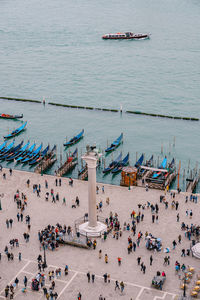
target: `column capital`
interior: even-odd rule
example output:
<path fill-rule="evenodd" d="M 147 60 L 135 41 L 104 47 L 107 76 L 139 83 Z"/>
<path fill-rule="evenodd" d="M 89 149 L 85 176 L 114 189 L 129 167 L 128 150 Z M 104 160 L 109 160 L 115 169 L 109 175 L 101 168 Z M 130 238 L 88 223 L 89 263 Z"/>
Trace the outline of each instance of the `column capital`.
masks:
<path fill-rule="evenodd" d="M 88 166 L 88 168 L 96 168 L 97 163 L 97 159 L 96 155 L 92 152 L 88 153 L 90 154 L 86 154 L 82 156 L 82 159 L 85 160 Z"/>

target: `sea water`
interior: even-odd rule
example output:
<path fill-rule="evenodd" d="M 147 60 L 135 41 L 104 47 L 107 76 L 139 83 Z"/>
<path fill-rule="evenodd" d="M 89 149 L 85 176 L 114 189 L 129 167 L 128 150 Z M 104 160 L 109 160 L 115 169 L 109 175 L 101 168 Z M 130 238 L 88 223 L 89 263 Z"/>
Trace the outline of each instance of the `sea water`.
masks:
<path fill-rule="evenodd" d="M 200 18 L 200 1 L 173 0 L 165 1 L 160 0 L 94 1 L 89 0 L 83 1 L 23 0 L 9 1 L 2 0 L 0 4 L 1 15 L 0 22 L 0 96 L 36 99 L 42 100 L 43 95 L 48 102 L 119 109 L 122 104 L 123 114 L 109 112 L 78 110 L 39 104 L 0 100 L 0 113 L 24 114 L 24 120 L 28 121 L 27 130 L 16 139 L 16 143 L 22 140 L 40 143 L 43 142 L 43 146 L 58 144 L 58 160 L 49 173 L 53 173 L 65 159 L 68 151 L 64 151 L 63 142 L 85 129 L 85 136 L 78 145 L 79 157 L 85 152 L 85 145 L 94 143 L 103 149 L 123 132 L 125 141 L 114 153 L 107 156 L 105 160 L 106 165 L 122 151 L 124 156 L 130 151 L 130 164 L 134 165 L 137 158 L 144 152 L 147 160 L 153 153 L 156 167 L 167 155 L 169 163 L 175 156 L 177 165 L 181 160 L 181 175 L 185 169 L 186 178 L 190 173 L 189 169 L 198 167 L 200 149 L 199 130 L 199 122 L 157 118 L 126 114 L 125 110 L 136 110 L 146 112 L 188 117 L 199 117 L 200 106 L 199 93 L 200 69 L 200 42 L 199 38 Z M 138 33 L 151 33 L 151 38 L 147 40 L 132 41 L 128 40 L 116 41 L 102 40 L 101 35 L 108 33 L 120 32 L 130 31 Z M 1 137 L 20 125 L 21 121 L 0 120 L 0 133 Z M 103 165 L 97 172 L 98 181 L 116 184 L 120 183 L 120 175 L 113 177 L 112 175 L 102 176 Z M 79 164 L 71 175 L 76 178 L 81 165 L 79 159 Z M 28 166 L 15 165 L 16 168 L 28 170 Z M 181 177 L 180 182 L 183 191 L 186 183 Z M 4 166 L 14 167 L 13 163 L 9 165 L 3 162 Z M 163 154 L 161 154 L 161 145 L 163 145 Z M 75 146 L 69 150 L 74 151 Z"/>

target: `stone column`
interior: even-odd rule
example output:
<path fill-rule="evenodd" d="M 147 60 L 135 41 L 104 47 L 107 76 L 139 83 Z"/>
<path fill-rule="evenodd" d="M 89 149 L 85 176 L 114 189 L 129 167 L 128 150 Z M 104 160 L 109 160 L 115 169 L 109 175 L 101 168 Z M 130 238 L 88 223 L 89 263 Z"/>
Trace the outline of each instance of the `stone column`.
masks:
<path fill-rule="evenodd" d="M 107 225 L 101 222 L 97 221 L 96 197 L 96 168 L 98 156 L 96 152 L 91 150 L 86 153 L 82 158 L 87 163 L 88 169 L 88 213 L 89 221 L 81 224 L 79 226 L 79 230 L 80 234 L 92 237 L 97 237 L 101 236 L 101 233 L 107 230 Z"/>
<path fill-rule="evenodd" d="M 96 199 L 96 169 L 97 159 L 94 155 L 93 153 L 89 153 L 89 154 L 82 157 L 86 162 L 87 163 L 88 171 L 88 208 L 89 222 L 88 226 L 91 227 L 96 227 L 97 225 L 97 218 Z"/>

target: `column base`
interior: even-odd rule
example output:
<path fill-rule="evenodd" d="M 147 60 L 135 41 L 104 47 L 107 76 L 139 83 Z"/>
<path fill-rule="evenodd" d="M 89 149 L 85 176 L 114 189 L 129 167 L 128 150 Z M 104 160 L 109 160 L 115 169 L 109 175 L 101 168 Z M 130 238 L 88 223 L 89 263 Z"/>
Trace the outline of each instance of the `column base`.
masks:
<path fill-rule="evenodd" d="M 102 232 L 107 231 L 107 225 L 103 224 L 105 223 L 97 222 L 97 226 L 93 227 L 91 227 L 89 226 L 89 222 L 86 222 L 80 225 L 79 226 L 79 230 L 80 234 L 85 236 L 92 237 L 98 237 L 100 236 Z"/>

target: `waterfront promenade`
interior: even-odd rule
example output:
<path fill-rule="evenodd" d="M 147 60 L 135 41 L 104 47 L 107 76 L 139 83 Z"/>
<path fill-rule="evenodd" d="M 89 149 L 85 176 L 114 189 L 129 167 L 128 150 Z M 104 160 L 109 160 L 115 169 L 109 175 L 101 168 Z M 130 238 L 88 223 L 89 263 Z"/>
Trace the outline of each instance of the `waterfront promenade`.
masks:
<path fill-rule="evenodd" d="M 189 249 L 191 242 L 185 236 L 181 228 L 182 221 L 189 225 L 194 224 L 199 225 L 199 216 L 200 212 L 199 203 L 195 203 L 189 200 L 185 204 L 185 194 L 176 195 L 174 200 L 179 202 L 177 210 L 171 207 L 172 197 L 167 192 L 168 209 L 160 200 L 160 195 L 164 195 L 162 191 L 154 190 L 147 191 L 143 188 L 133 187 L 130 192 L 128 188 L 109 185 L 104 185 L 104 194 L 102 190 L 102 184 L 98 184 L 99 190 L 97 197 L 97 205 L 101 200 L 103 204 L 102 210 L 97 213 L 102 217 L 109 218 L 110 212 L 117 213 L 122 229 L 122 236 L 116 239 L 111 232 L 104 242 L 101 237 L 97 239 L 97 248 L 88 250 L 69 246 L 61 246 L 55 251 L 47 250 L 46 253 L 48 266 L 45 270 L 46 277 L 45 284 L 48 290 L 51 283 L 48 278 L 48 272 L 61 267 L 61 276 L 54 278 L 55 284 L 54 292 L 58 294 L 57 299 L 63 299 L 72 300 L 76 299 L 79 291 L 82 295 L 82 300 L 98 300 L 100 295 L 107 300 L 111 299 L 140 300 L 146 299 L 151 300 L 162 299 L 167 300 L 176 299 L 176 295 L 180 293 L 180 280 L 183 272 L 175 273 L 175 262 L 194 267 L 196 272 L 190 285 L 192 287 L 200 268 L 199 261 L 191 256 L 181 257 L 182 249 Z M 74 180 L 73 187 L 69 186 L 69 178 L 62 178 L 61 186 L 55 186 L 55 176 L 42 175 L 14 170 L 11 176 L 8 169 L 4 169 L 0 175 L 0 189 L 2 210 L 0 210 L 0 251 L 1 255 L 0 268 L 0 299 L 4 299 L 6 285 L 14 283 L 16 276 L 19 280 L 19 285 L 14 290 L 14 299 L 44 299 L 43 290 L 37 291 L 31 291 L 31 281 L 39 273 L 37 258 L 39 254 L 43 255 L 38 238 L 38 231 L 43 229 L 49 224 L 54 225 L 58 224 L 74 227 L 74 221 L 83 216 L 87 211 L 87 182 Z M 162 240 L 162 249 L 159 253 L 145 249 L 145 231 Z M 17 213 L 21 212 L 13 198 L 17 190 L 27 196 L 27 204 L 23 213 L 23 222 L 17 220 Z M 136 235 L 127 230 L 123 230 L 124 224 L 132 223 L 131 214 L 133 210 L 137 213 L 140 211 L 144 216 L 144 220 L 139 222 L 136 226 Z M 166 273 L 166 279 L 162 292 L 151 288 L 151 281 L 158 271 Z M 144 234 L 135 252 L 127 253 L 129 235 L 135 243 L 140 230 Z M 158 204 L 158 220 L 153 223 L 151 209 L 146 205 L 144 209 L 138 207 L 138 204 L 145 205 L 147 201 L 154 205 Z M 170 247 L 170 265 L 163 266 L 165 254 L 162 250 L 166 247 Z M 59 201 L 53 202 L 50 195 L 48 201 L 45 200 L 46 191 L 50 193 L 53 188 L 55 196 L 59 192 Z M 115 280 L 124 281 L 125 287 L 123 292 L 115 288 Z M 7 244 L 8 251 L 14 253 L 14 260 L 8 260 L 4 250 Z M 9 241 L 13 239 L 19 239 L 19 247 L 10 248 Z M 41 185 L 40 197 L 32 191 L 35 184 Z M 22 293 L 24 276 L 27 276 L 28 281 L 26 293 Z M 137 261 L 138 255 L 146 267 L 145 275 Z M 95 274 L 94 283 L 89 283 L 86 273 Z M 31 227 L 29 232 L 24 218 L 29 214 Z M 110 283 L 104 283 L 104 273 L 110 274 Z M 63 272 L 66 263 L 69 267 L 69 272 L 66 277 Z M 79 197 L 80 205 L 72 208 L 77 196 Z M 6 220 L 13 219 L 12 227 L 7 228 Z M 25 241 L 23 234 L 28 232 L 30 236 L 29 241 Z M 192 218 L 186 215 L 186 210 L 194 212 Z M 178 246 L 173 250 L 172 243 L 175 239 Z M 108 257 L 108 264 L 103 260 L 106 253 Z M 99 259 L 99 249 L 101 249 L 103 258 Z M 121 266 L 118 265 L 118 256 L 122 259 Z M 150 254 L 154 260 L 150 267 Z M 106 204 L 106 197 L 109 197 L 110 203 Z M 20 251 L 22 255 L 21 262 L 18 257 Z M 181 235 L 181 243 L 178 242 L 178 235 Z M 48 183 L 48 188 L 45 187 L 45 179 Z M 5 172 L 7 179 L 2 179 Z M 30 182 L 29 188 L 27 184 L 28 178 Z M 177 214 L 179 214 L 179 222 L 177 222 Z M 65 196 L 66 204 L 62 202 Z"/>

